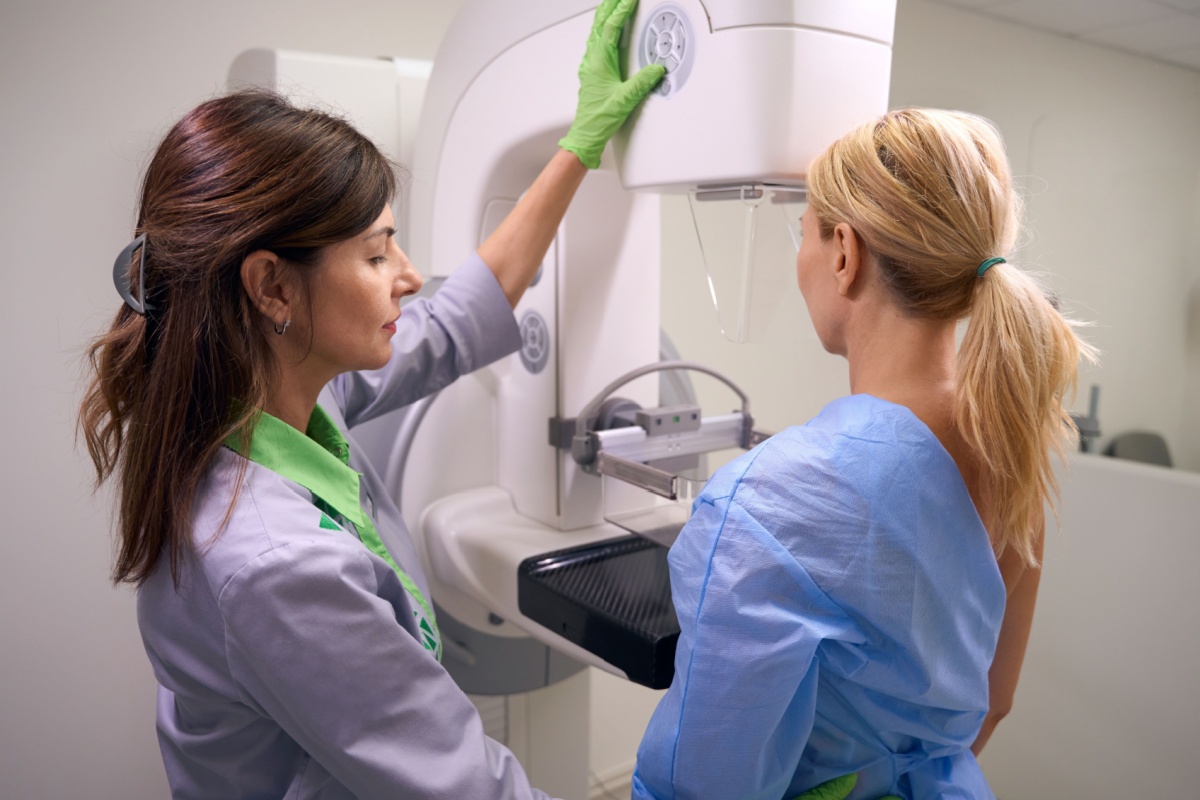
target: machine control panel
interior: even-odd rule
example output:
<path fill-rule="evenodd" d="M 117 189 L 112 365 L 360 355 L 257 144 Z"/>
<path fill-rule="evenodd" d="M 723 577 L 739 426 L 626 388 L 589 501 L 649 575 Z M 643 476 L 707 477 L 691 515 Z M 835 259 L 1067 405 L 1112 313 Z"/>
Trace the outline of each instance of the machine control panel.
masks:
<path fill-rule="evenodd" d="M 636 424 L 644 430 L 648 436 L 655 436 L 698 431 L 701 426 L 701 411 L 698 405 L 683 404 L 639 410 L 636 414 Z"/>
<path fill-rule="evenodd" d="M 545 368 L 549 361 L 550 349 L 550 334 L 548 326 L 544 318 L 536 311 L 530 310 L 523 315 L 519 323 L 519 329 L 522 341 L 522 347 L 520 351 L 520 359 L 525 368 L 532 374 L 538 374 Z"/>
<path fill-rule="evenodd" d="M 680 7 L 672 3 L 664 3 L 654 8 L 648 22 L 640 33 L 639 66 L 643 67 L 652 64 L 663 64 L 668 72 L 654 92 L 668 98 L 677 93 L 686 81 L 693 65 L 695 39 L 688 16 Z"/>

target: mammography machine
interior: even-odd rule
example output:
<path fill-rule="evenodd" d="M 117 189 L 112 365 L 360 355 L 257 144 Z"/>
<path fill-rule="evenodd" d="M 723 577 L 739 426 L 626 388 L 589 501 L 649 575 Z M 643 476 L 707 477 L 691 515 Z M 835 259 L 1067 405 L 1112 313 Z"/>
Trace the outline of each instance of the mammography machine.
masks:
<path fill-rule="evenodd" d="M 681 470 L 706 451 L 751 446 L 756 440 L 748 400 L 731 384 L 732 413 L 707 415 L 684 397 L 659 397 L 660 309 L 660 193 L 688 193 L 706 255 L 707 276 L 727 337 L 741 339 L 752 324 L 759 269 L 790 271 L 790 264 L 756 265 L 754 251 L 769 225 L 796 220 L 808 162 L 843 132 L 887 110 L 895 0 L 643 0 L 626 31 L 626 74 L 649 62 L 665 63 L 667 74 L 580 189 L 536 280 L 515 310 L 525 345 L 520 353 L 464 378 L 409 414 L 369 424 L 373 456 L 388 476 L 423 559 L 445 639 L 445 665 L 469 693 L 520 693 L 564 679 L 587 663 L 657 688 L 670 683 L 675 625 L 662 544 L 677 530 L 699 481 Z M 597 0 L 466 1 L 443 41 L 424 89 L 403 209 L 409 256 L 434 284 L 477 248 L 537 175 L 570 124 L 576 104 L 577 72 Z M 731 236 L 705 230 L 704 214 L 725 202 L 736 229 Z M 268 74 L 261 53 L 239 59 L 243 82 Z"/>
<path fill-rule="evenodd" d="M 627 31 L 627 72 L 655 60 L 667 65 L 668 75 L 613 146 L 609 162 L 585 181 L 536 280 L 515 311 L 526 342 L 521 354 L 461 382 L 438 399 L 418 434 L 402 493 L 402 508 L 421 542 L 439 605 L 464 624 L 495 636 L 509 625 L 585 663 L 647 676 L 654 671 L 598 656 L 579 643 L 587 635 L 564 616 L 556 630 L 529 617 L 517 586 L 521 565 L 533 557 L 626 534 L 607 520 L 645 510 L 656 518 L 646 492 L 598 478 L 621 467 L 752 443 L 750 421 L 740 414 L 693 420 L 659 408 L 654 375 L 619 387 L 620 395 L 645 408 L 628 412 L 628 426 L 589 436 L 604 420 L 577 419 L 599 411 L 609 383 L 659 360 L 658 192 L 691 192 L 696 204 L 731 198 L 733 203 L 794 201 L 802 188 L 806 164 L 841 133 L 886 110 L 895 4 L 875 1 L 841 2 L 643 2 Z M 410 256 L 438 276 L 453 268 L 498 223 L 538 172 L 574 114 L 576 73 L 595 3 L 548 0 L 515 4 L 467 3 L 448 33 L 434 66 L 422 111 L 411 189 Z M 626 476 L 636 483 L 670 482 L 667 468 Z M 673 494 L 686 503 L 686 487 L 676 484 Z"/>

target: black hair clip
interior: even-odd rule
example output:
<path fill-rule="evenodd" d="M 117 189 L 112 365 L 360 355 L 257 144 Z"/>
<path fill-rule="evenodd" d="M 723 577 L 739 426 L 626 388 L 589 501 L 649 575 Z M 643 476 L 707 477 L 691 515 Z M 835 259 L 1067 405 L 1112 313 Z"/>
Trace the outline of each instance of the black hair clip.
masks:
<path fill-rule="evenodd" d="M 120 252 L 114 264 L 113 273 L 113 278 L 116 289 L 126 304 L 139 315 L 146 316 L 147 312 L 154 311 L 155 307 L 145 301 L 145 267 L 146 237 L 144 233 L 138 236 Z M 138 291 L 141 301 L 133 297 L 131 290 L 131 284 L 129 268 L 131 259 L 135 250 L 140 249 L 138 271 Z"/>

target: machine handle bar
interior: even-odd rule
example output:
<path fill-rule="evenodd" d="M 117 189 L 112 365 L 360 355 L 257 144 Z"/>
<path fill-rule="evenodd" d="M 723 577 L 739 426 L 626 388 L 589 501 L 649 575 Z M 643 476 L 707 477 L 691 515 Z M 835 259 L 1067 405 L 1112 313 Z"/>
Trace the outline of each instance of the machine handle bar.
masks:
<path fill-rule="evenodd" d="M 601 405 L 617 390 L 636 379 L 657 372 L 676 370 L 687 370 L 708 374 L 728 386 L 742 401 L 743 428 L 741 446 L 746 449 L 750 448 L 753 435 L 753 419 L 750 412 L 750 402 L 746 393 L 724 374 L 698 362 L 682 360 L 657 362 L 637 368 L 621 376 L 609 384 L 585 406 L 576 419 L 576 430 L 572 442 L 572 456 L 577 463 L 586 468 L 593 466 L 599 451 L 599 443 L 594 431 L 588 430 L 589 420 L 596 416 Z"/>

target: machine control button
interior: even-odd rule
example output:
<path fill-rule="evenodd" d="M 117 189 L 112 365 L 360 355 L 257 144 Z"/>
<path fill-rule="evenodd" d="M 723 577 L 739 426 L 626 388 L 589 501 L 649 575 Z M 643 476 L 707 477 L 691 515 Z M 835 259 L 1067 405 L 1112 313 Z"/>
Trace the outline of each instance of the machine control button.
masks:
<path fill-rule="evenodd" d="M 658 35 L 656 46 L 657 57 L 665 60 L 676 48 L 676 43 L 673 35 L 671 31 L 661 31 Z M 682 40 L 678 46 L 682 50 Z"/>
<path fill-rule="evenodd" d="M 655 63 L 665 65 L 668 74 L 654 91 L 665 98 L 672 96 L 680 90 L 690 73 L 694 59 L 694 37 L 690 21 L 685 10 L 673 3 L 664 3 L 654 8 L 640 36 L 639 61 L 641 67 Z"/>
<path fill-rule="evenodd" d="M 521 318 L 519 324 L 519 330 L 522 341 L 520 356 L 522 363 L 531 374 L 539 374 L 545 367 L 549 361 L 550 341 L 549 329 L 543 317 L 535 311 L 526 312 Z"/>

